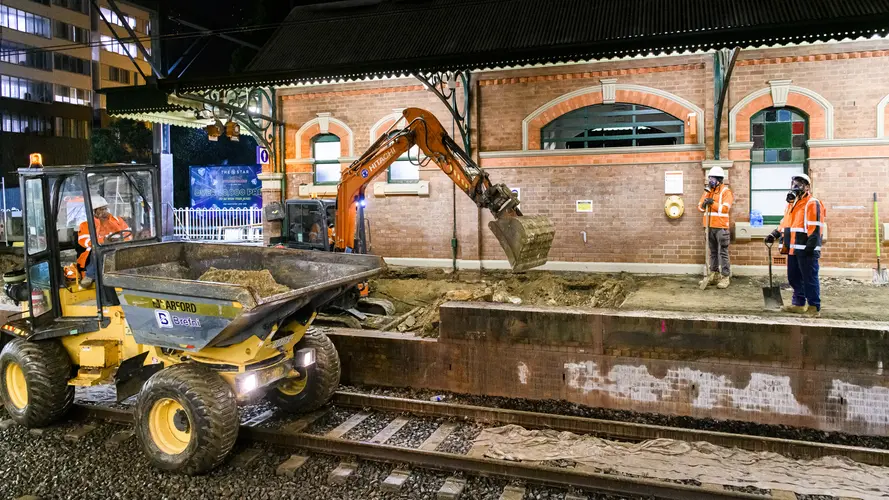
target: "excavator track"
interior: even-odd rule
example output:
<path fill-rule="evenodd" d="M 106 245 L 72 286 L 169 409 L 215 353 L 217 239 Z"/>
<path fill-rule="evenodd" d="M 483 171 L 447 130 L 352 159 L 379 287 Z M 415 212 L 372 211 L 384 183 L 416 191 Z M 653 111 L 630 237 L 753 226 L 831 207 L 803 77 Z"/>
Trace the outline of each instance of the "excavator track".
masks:
<path fill-rule="evenodd" d="M 499 219 L 489 222 L 489 228 L 495 236 L 506 254 L 513 271 L 524 271 L 545 264 L 555 235 L 555 229 L 549 218 L 545 216 L 504 216 Z"/>

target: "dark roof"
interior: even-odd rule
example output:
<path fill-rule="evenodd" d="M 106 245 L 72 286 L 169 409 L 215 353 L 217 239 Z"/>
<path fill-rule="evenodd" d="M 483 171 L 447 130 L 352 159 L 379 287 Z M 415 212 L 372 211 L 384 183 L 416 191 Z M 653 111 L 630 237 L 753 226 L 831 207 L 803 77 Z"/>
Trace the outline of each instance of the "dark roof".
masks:
<path fill-rule="evenodd" d="M 192 110 L 196 109 L 168 103 L 168 94 L 154 85 L 148 84 L 134 87 L 122 86 L 102 89 L 98 91 L 106 96 L 106 108 L 110 114 L 123 114 L 168 112 Z"/>
<path fill-rule="evenodd" d="M 886 34 L 889 29 L 889 0 L 351 0 L 295 8 L 249 66 L 248 73 L 231 78 L 243 81 L 261 77 L 266 82 L 410 73 L 417 70 L 492 68 L 525 64 L 568 61 L 617 56 L 830 39 L 879 33 Z"/>

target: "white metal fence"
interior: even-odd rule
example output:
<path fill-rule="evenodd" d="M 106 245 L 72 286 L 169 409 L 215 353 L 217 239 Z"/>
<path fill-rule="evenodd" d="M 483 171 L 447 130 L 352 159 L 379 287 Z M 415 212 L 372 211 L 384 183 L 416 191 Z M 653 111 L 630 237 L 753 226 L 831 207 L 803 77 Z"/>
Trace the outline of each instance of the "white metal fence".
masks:
<path fill-rule="evenodd" d="M 190 240 L 243 241 L 262 241 L 262 208 L 224 208 L 220 209 L 188 208 L 174 208 L 173 212 L 174 220 L 174 236 Z"/>

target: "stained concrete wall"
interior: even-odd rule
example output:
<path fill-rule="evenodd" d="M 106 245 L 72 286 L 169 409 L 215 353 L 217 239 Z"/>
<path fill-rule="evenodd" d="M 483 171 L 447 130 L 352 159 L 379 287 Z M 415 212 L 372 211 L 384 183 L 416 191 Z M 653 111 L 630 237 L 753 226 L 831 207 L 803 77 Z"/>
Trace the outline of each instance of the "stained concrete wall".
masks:
<path fill-rule="evenodd" d="M 463 303 L 443 306 L 440 339 L 423 339 L 390 333 L 340 331 L 332 335 L 343 360 L 343 380 L 348 383 L 420 388 L 514 398 L 564 400 L 592 406 L 707 418 L 730 419 L 877 435 L 889 432 L 889 379 L 881 369 L 888 331 L 876 328 L 848 327 L 824 322 L 808 325 L 786 323 L 774 325 L 744 319 L 698 320 L 689 318 L 489 306 Z"/>

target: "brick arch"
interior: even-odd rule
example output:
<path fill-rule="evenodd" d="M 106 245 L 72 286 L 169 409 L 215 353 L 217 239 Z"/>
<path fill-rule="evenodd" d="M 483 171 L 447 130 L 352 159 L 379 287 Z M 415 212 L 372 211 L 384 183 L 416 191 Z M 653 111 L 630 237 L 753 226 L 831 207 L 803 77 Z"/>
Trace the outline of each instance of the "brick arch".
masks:
<path fill-rule="evenodd" d="M 312 159 L 312 153 L 311 147 L 313 138 L 318 135 L 328 133 L 335 135 L 340 139 L 340 153 L 341 157 L 352 157 L 354 149 L 354 135 L 351 129 L 343 121 L 327 116 L 323 116 L 311 120 L 305 123 L 296 133 L 295 139 L 296 149 L 296 159 Z"/>
<path fill-rule="evenodd" d="M 885 138 L 889 137 L 889 94 L 887 94 L 879 103 L 877 107 L 877 138 Z"/>
<path fill-rule="evenodd" d="M 639 104 L 664 111 L 686 122 L 685 133 L 685 144 L 704 144 L 704 114 L 702 109 L 687 100 L 665 91 L 645 86 L 628 84 L 616 84 L 614 102 L 620 103 Z M 523 150 L 540 150 L 540 134 L 543 127 L 560 116 L 583 107 L 603 103 L 603 85 L 598 85 L 581 89 L 558 97 L 541 106 L 523 120 Z"/>
<path fill-rule="evenodd" d="M 807 115 L 808 121 L 809 139 L 833 139 L 833 108 L 830 102 L 818 93 L 805 88 L 790 85 L 784 106 L 798 109 Z M 750 120 L 755 114 L 764 109 L 775 107 L 771 88 L 764 88 L 747 95 L 731 109 L 729 117 L 729 143 L 750 143 Z"/>
<path fill-rule="evenodd" d="M 369 134 L 370 144 L 374 143 L 384 132 L 401 120 L 403 120 L 403 110 L 399 109 L 395 109 L 392 113 L 383 117 L 371 126 Z"/>

